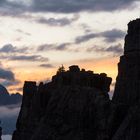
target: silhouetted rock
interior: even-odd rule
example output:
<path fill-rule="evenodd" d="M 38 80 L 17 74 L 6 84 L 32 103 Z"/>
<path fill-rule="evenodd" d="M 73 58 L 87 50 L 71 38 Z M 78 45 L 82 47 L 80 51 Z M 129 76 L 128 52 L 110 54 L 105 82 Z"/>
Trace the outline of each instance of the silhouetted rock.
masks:
<path fill-rule="evenodd" d="M 35 82 L 25 82 L 23 92 L 24 92 L 23 96 L 23 100 L 21 109 L 17 123 L 17 129 L 13 135 L 13 140 L 53 140 L 51 139 L 60 140 L 91 140 L 95 139 L 99 140 L 108 139 L 107 128 L 106 130 L 107 124 L 107 118 L 108 118 L 110 102 L 108 94 L 110 84 L 112 79 L 105 74 L 94 74 L 90 71 L 80 71 L 80 68 L 77 66 L 71 66 L 68 71 L 63 72 L 59 73 L 52 78 L 52 82 L 45 84 L 41 83 L 37 87 Z"/>
<path fill-rule="evenodd" d="M 14 94 L 12 94 L 10 95 L 7 90 L 4 86 L 0 85 L 0 106 L 6 105 L 17 104 L 21 103 L 22 99 L 22 95 L 18 93 Z"/>
<path fill-rule="evenodd" d="M 63 67 L 58 71 L 56 75 L 52 77 L 52 82 L 46 84 L 40 83 L 38 87 L 35 82 L 25 82 L 23 93 L 23 100 L 21 110 L 17 122 L 17 128 L 13 135 L 13 140 L 139 140 L 140 138 L 140 59 L 140 19 L 132 21 L 128 24 L 128 33 L 125 39 L 125 46 L 124 55 L 120 59 L 118 66 L 118 73 L 113 100 L 111 101 L 108 95 L 110 85 L 112 78 L 107 77 L 106 73 L 96 74 L 92 71 L 87 71 L 84 69 L 80 70 L 78 66 L 70 66 L 68 71 L 65 71 Z"/>
<path fill-rule="evenodd" d="M 6 95 L 7 94 L 8 95 L 9 94 L 7 90 L 4 86 L 0 85 L 0 95 Z"/>
<path fill-rule="evenodd" d="M 130 106 L 139 102 L 140 98 L 140 38 L 140 19 L 136 19 L 138 20 L 131 21 L 128 25 L 128 34 L 126 35 L 125 42 L 125 47 L 124 54 L 125 55 L 121 56 L 120 61 L 118 65 L 118 74 L 116 86 L 113 98 L 113 101 L 122 103 L 126 104 Z"/>
<path fill-rule="evenodd" d="M 112 140 L 139 140 L 140 138 L 140 19 L 135 19 L 137 20 L 131 21 L 128 25 L 128 34 L 126 35 L 125 42 L 125 47 L 124 54 L 125 55 L 121 56 L 120 61 L 118 65 L 118 76 L 117 78 L 115 90 L 112 102 L 118 106 L 119 110 L 119 112 L 114 112 L 120 116 L 118 117 L 114 114 L 113 120 L 111 125 L 114 130 L 114 134 Z"/>

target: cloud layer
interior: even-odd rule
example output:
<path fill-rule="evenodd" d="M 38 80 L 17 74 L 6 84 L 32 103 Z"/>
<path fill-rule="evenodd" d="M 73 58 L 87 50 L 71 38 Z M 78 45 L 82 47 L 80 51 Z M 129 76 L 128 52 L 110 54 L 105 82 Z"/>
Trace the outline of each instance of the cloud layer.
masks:
<path fill-rule="evenodd" d="M 119 9 L 123 9 L 129 7 L 135 0 L 134 1 L 130 0 L 117 0 L 113 1 L 111 0 L 104 1 L 106 0 L 87 0 L 89 1 L 83 0 L 68 0 L 70 1 L 62 0 L 33 0 L 32 8 L 31 10 L 35 12 L 52 12 L 71 13 L 83 11 L 111 11 Z"/>
<path fill-rule="evenodd" d="M 28 53 L 31 51 L 30 48 L 31 47 L 21 47 L 21 48 L 13 46 L 12 44 L 7 44 L 3 46 L 0 48 L 0 53 L 2 53 L 2 55 L 0 57 L 1 59 L 13 61 L 30 61 L 34 62 L 36 61 L 41 62 L 45 61 L 45 62 L 50 60 L 46 57 L 42 57 L 44 56 Z"/>
<path fill-rule="evenodd" d="M 15 77 L 13 72 L 7 69 L 1 68 L 0 69 L 0 79 L 3 79 L 13 81 L 15 80 Z"/>
<path fill-rule="evenodd" d="M 70 1 L 62 0 L 27 0 L 29 1 L 21 0 L 20 1 L 14 0 L 1 0 L 0 5 L 0 14 L 3 16 L 7 15 L 9 16 L 13 16 L 13 17 L 22 15 L 27 12 L 34 13 L 41 12 L 45 12 L 45 13 L 49 12 L 56 13 L 75 13 L 83 11 L 92 11 L 96 12 L 101 11 L 111 11 L 124 9 L 128 8 L 132 6 L 134 2 L 138 1 L 136 0 L 114 0 L 116 1 L 108 0 L 79 0 L 68 0 Z M 50 22 L 52 21 L 41 20 L 44 22 Z M 65 22 L 67 22 L 66 20 Z"/>
<path fill-rule="evenodd" d="M 104 38 L 104 41 L 108 43 L 114 42 L 118 39 L 122 39 L 125 35 L 125 32 L 122 31 L 118 29 L 112 29 L 112 30 L 96 33 L 84 34 L 86 35 L 79 36 L 76 38 L 75 43 L 77 44 L 89 41 L 89 40 L 97 38 Z"/>

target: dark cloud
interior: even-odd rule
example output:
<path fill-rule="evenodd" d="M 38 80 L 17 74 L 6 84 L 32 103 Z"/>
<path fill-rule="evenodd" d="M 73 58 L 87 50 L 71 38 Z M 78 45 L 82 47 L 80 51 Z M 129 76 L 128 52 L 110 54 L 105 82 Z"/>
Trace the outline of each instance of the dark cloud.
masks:
<path fill-rule="evenodd" d="M 0 95 L 1 93 L 1 92 L 6 93 L 7 93 L 7 90 L 3 87 L 9 87 L 10 86 L 17 85 L 22 82 L 20 82 L 20 81 L 15 78 L 15 73 L 14 75 L 13 71 L 9 70 L 11 69 L 4 68 L 2 64 L 0 66 L 1 67 L 0 70 L 0 81 L 2 85 L 0 85 Z"/>
<path fill-rule="evenodd" d="M 63 18 L 48 18 L 48 19 L 43 17 L 36 19 L 37 22 L 42 24 L 46 24 L 52 26 L 64 26 L 69 25 L 73 22 L 79 19 L 79 17 L 80 16 L 76 15 L 74 17 L 70 19 L 65 17 Z"/>
<path fill-rule="evenodd" d="M 18 80 L 11 81 L 7 80 L 4 80 L 0 83 L 3 85 L 7 87 L 20 84 L 21 82 Z"/>
<path fill-rule="evenodd" d="M 37 51 L 44 51 L 53 50 L 55 46 L 55 44 L 44 44 L 40 45 L 37 49 Z"/>
<path fill-rule="evenodd" d="M 35 61 L 44 62 L 49 61 L 49 59 L 40 55 L 33 55 L 29 53 L 29 50 L 32 49 L 28 47 L 24 47 L 18 48 L 20 47 L 15 47 L 11 44 L 7 44 L 5 45 L 1 48 L 0 49 L 0 54 L 1 52 L 0 59 L 6 60 L 19 61 Z"/>
<path fill-rule="evenodd" d="M 33 0 L 32 11 L 37 12 L 45 12 L 68 13 L 73 13 L 83 11 L 111 11 L 119 9 L 124 9 L 130 6 L 135 0 L 134 1 L 130 0 L 114 0 L 116 1 L 108 0 L 107 1 L 103 0 L 71 0 L 68 1 L 64 0 Z"/>
<path fill-rule="evenodd" d="M 15 79 L 14 73 L 11 71 L 6 69 L 0 68 L 0 79 L 5 79 L 10 81 L 14 81 Z"/>
<path fill-rule="evenodd" d="M 39 46 L 38 45 L 37 51 L 54 51 L 52 50 L 59 51 L 71 51 L 76 52 L 81 50 L 79 49 L 73 49 L 69 47 L 73 45 L 79 45 L 77 44 L 83 43 L 96 38 L 103 38 L 106 43 L 113 43 L 117 41 L 119 39 L 123 39 L 124 35 L 125 37 L 125 32 L 122 31 L 118 29 L 112 29 L 112 30 L 96 33 L 88 33 L 88 34 L 76 37 L 74 42 L 68 42 L 60 44 L 43 44 Z M 119 46 L 121 45 L 116 45 L 118 46 L 112 46 L 106 49 L 99 48 L 94 46 L 94 47 L 86 49 L 88 50 L 86 51 L 90 51 L 94 50 L 95 52 L 95 50 L 99 52 L 99 51 L 114 52 L 119 54 L 123 51 L 122 47 Z"/>
<path fill-rule="evenodd" d="M 1 16 L 5 16 L 18 17 L 25 13 L 27 11 L 29 11 L 29 7 L 25 5 L 20 1 L 21 2 L 16 1 L 12 0 L 14 1 L 4 0 L 2 0 L 2 2 L 0 2 L 0 14 Z"/>
<path fill-rule="evenodd" d="M 8 57 L 9 60 L 20 61 L 39 61 L 44 62 L 42 61 L 47 61 L 50 59 L 40 56 L 42 55 L 27 55 L 29 56 L 25 55 L 19 55 L 17 56 L 12 56 Z"/>
<path fill-rule="evenodd" d="M 23 15 L 23 14 L 28 12 L 32 13 L 38 12 L 42 12 L 65 13 L 75 13 L 83 11 L 92 11 L 96 12 L 101 11 L 107 11 L 122 10 L 128 8 L 130 8 L 136 0 L 114 0 L 116 1 L 108 0 L 69 0 L 46 0 L 32 0 L 32 2 L 30 5 L 29 3 L 27 4 L 17 1 L 13 1 L 1 0 L 0 5 L 0 14 L 3 16 L 10 16 L 15 17 Z"/>
<path fill-rule="evenodd" d="M 101 32 L 99 35 L 102 37 L 104 37 L 106 42 L 114 42 L 118 39 L 124 38 L 124 37 L 126 33 L 120 30 L 116 29 L 113 29 L 109 31 Z"/>
<path fill-rule="evenodd" d="M 87 34 L 82 36 L 78 36 L 75 40 L 75 43 L 78 44 L 88 41 L 95 38 L 99 36 L 99 35 L 95 33 L 90 33 L 92 34 Z"/>
<path fill-rule="evenodd" d="M 121 54 L 123 51 L 122 45 L 120 44 L 117 45 L 108 47 L 105 51 L 108 52 L 114 52 L 116 54 Z"/>
<path fill-rule="evenodd" d="M 1 54 L 0 59 L 12 61 L 25 61 L 30 62 L 28 61 L 33 62 L 37 62 L 35 61 L 42 62 L 48 62 L 49 60 L 49 58 L 41 56 L 42 55 L 24 55 L 26 54 L 18 55 L 20 54 L 15 55 L 17 54 L 13 55 L 9 54 L 11 55 L 2 55 Z"/>
<path fill-rule="evenodd" d="M 67 50 L 67 46 L 71 45 L 71 43 L 63 43 L 57 46 L 56 47 L 55 49 L 58 50 Z"/>
<path fill-rule="evenodd" d="M 110 43 L 111 42 L 115 42 L 117 39 L 121 39 L 125 36 L 125 32 L 122 31 L 118 29 L 112 29 L 112 30 L 96 33 L 92 33 L 80 36 L 79 36 L 75 39 L 75 43 L 78 44 L 88 41 L 92 39 L 99 38 L 104 38 L 105 42 Z"/>
<path fill-rule="evenodd" d="M 14 46 L 11 44 L 7 44 L 5 45 L 1 48 L 0 49 L 0 53 L 22 53 L 27 52 L 28 48 L 26 47 L 18 48 Z"/>
<path fill-rule="evenodd" d="M 39 67 L 49 68 L 53 68 L 55 67 L 51 64 L 42 64 L 38 66 L 41 66 Z"/>
<path fill-rule="evenodd" d="M 106 49 L 105 47 L 103 48 L 104 47 L 94 46 L 92 47 L 87 49 L 87 52 L 94 52 L 92 51 L 96 52 L 107 53 L 111 53 L 115 56 L 118 56 L 122 54 L 123 53 L 123 49 L 121 44 L 117 44 L 117 45 L 107 47 Z"/>
<path fill-rule="evenodd" d="M 37 51 L 51 51 L 52 50 L 63 51 L 69 49 L 67 47 L 73 43 L 63 43 L 61 44 L 57 45 L 59 44 L 44 44 L 40 45 L 37 49 Z"/>

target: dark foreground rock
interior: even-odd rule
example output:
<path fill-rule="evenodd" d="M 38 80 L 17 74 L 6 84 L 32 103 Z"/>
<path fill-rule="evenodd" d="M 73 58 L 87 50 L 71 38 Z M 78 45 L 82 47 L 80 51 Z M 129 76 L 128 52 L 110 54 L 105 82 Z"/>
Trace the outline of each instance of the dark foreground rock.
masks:
<path fill-rule="evenodd" d="M 106 130 L 107 124 L 107 120 L 109 113 L 108 108 L 109 110 L 110 102 L 109 97 L 107 92 L 109 91 L 109 87 L 111 83 L 111 79 L 105 74 L 95 74 L 91 71 L 80 70 L 77 66 L 71 66 L 69 71 L 57 73 L 57 75 L 52 78 L 52 82 L 45 84 L 41 83 L 37 87 L 35 82 L 25 82 L 24 89 L 23 101 L 20 114 L 17 123 L 17 129 L 13 135 L 13 140 L 58 140 L 90 140 L 97 139 L 99 140 L 104 139 L 108 139 L 107 128 Z"/>
<path fill-rule="evenodd" d="M 117 119 L 118 126 L 114 135 L 112 139 L 113 140 L 139 140 L 140 138 L 140 19 L 135 19 L 137 20 L 131 21 L 128 25 L 128 33 L 125 38 L 124 56 L 121 56 L 120 61 L 118 65 L 118 76 L 117 78 L 115 90 L 112 102 L 116 104 L 121 104 L 127 107 L 122 110 L 126 113 L 122 114 L 121 114 L 120 118 Z M 115 122 L 111 123 L 114 124 Z"/>
<path fill-rule="evenodd" d="M 71 66 L 68 71 L 65 72 L 63 68 L 60 68 L 56 75 L 52 77 L 52 82 L 45 84 L 41 83 L 38 87 L 35 82 L 25 82 L 23 93 L 23 100 L 21 110 L 17 122 L 17 128 L 13 135 L 13 140 L 139 140 L 140 138 L 140 19 L 136 19 L 138 20 L 133 21 L 128 24 L 128 33 L 125 39 L 125 46 L 124 55 L 122 56 L 118 65 L 118 73 L 114 95 L 112 101 L 110 100 L 108 95 L 109 89 L 111 82 L 111 78 L 107 77 L 106 73 L 99 74 L 95 74 L 91 71 L 80 70 L 78 66 Z"/>

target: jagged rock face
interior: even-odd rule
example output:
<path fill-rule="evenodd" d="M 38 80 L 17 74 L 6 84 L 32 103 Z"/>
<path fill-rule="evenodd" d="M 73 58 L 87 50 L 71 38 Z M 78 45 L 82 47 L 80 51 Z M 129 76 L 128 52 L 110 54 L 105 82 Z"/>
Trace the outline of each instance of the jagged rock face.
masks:
<path fill-rule="evenodd" d="M 140 138 L 140 132 L 139 134 L 140 130 L 140 105 L 137 105 L 130 107 L 123 120 L 116 132 L 112 138 L 112 140 L 139 140 Z"/>
<path fill-rule="evenodd" d="M 4 86 L 0 85 L 0 106 L 6 105 L 19 104 L 21 103 L 22 97 L 19 93 L 15 94 L 9 94 L 7 90 Z"/>
<path fill-rule="evenodd" d="M 115 91 L 114 94 L 113 101 L 123 103 L 131 106 L 132 105 L 138 103 L 140 100 L 140 19 L 136 19 L 138 20 L 133 21 L 128 24 L 128 33 L 126 36 L 125 43 L 125 47 L 124 54 L 120 59 L 120 61 L 118 65 L 118 74 Z"/>
<path fill-rule="evenodd" d="M 113 103 L 119 106 L 121 110 L 126 113 L 120 113 L 118 119 L 117 116 L 113 115 L 112 119 L 112 123 L 111 125 L 114 130 L 115 130 L 113 133 L 112 140 L 139 140 L 140 138 L 140 109 L 139 111 L 140 104 L 139 106 L 140 100 L 140 19 L 136 19 L 138 20 L 131 21 L 128 25 L 128 34 L 126 35 L 125 42 L 125 47 L 124 54 L 120 59 L 120 61 L 118 65 L 118 76 L 117 78 L 115 90 L 113 98 Z M 119 114 L 120 110 L 118 113 L 116 111 L 114 112 L 118 114 Z M 123 106 L 124 108 L 121 107 Z"/>
<path fill-rule="evenodd" d="M 36 131 L 36 132 L 31 139 L 34 140 L 49 140 L 53 139 L 60 140 L 72 140 L 70 139 L 77 140 L 91 140 L 98 139 L 99 133 L 104 139 L 107 138 L 106 130 L 107 120 L 107 115 L 106 109 L 108 108 L 109 104 L 109 99 L 103 95 L 104 94 L 96 89 L 87 88 L 83 88 L 67 86 L 68 87 L 61 87 L 60 89 L 58 88 L 52 91 L 54 92 L 47 106 L 46 111 L 45 117 L 44 117 Z"/>
<path fill-rule="evenodd" d="M 9 94 L 7 90 L 4 86 L 0 85 L 0 95 L 3 94 L 7 94 L 8 95 Z"/>
<path fill-rule="evenodd" d="M 52 82 L 44 85 L 41 83 L 37 88 L 36 83 L 32 82 L 26 82 L 24 86 L 24 92 L 23 101 L 20 114 L 17 123 L 17 129 L 13 135 L 13 140 L 58 140 L 103 140 L 108 139 L 107 124 L 107 120 L 109 113 L 110 102 L 108 94 L 109 87 L 111 83 L 111 78 L 109 78 L 104 74 L 94 74 L 90 71 L 82 71 L 76 66 L 72 66 L 74 67 L 70 67 L 70 71 L 59 73 L 52 78 Z"/>

